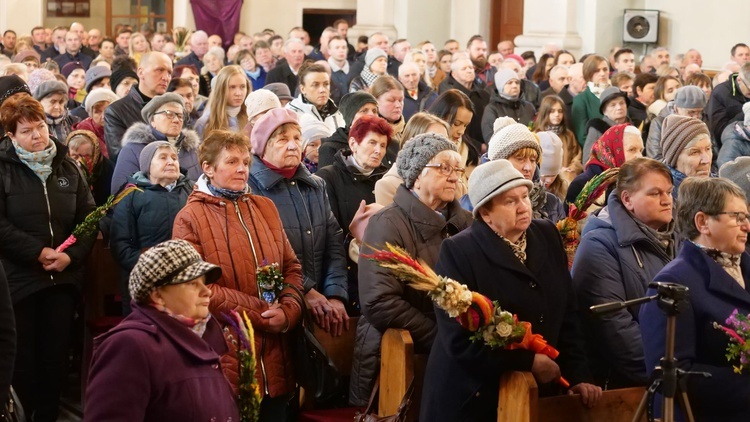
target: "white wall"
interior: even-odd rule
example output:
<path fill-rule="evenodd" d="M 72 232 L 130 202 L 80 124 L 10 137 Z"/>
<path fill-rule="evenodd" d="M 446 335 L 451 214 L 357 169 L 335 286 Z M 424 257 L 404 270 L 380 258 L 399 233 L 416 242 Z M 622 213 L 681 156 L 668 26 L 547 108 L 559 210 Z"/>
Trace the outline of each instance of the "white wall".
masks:
<path fill-rule="evenodd" d="M 23 35 L 30 34 L 32 28 L 42 24 L 44 13 L 42 0 L 0 0 L 0 33 L 7 29 L 12 29 L 16 31 L 19 36 Z"/>
<path fill-rule="evenodd" d="M 474 35 L 482 35 L 485 39 L 489 39 L 490 0 L 452 0 L 450 12 L 450 38 L 458 40 L 460 45 L 464 47 L 469 39 Z M 442 42 L 437 38 L 435 38 L 436 47 L 441 48 Z M 447 9 L 441 13 L 449 13 Z M 448 38 L 444 36 L 443 41 Z"/>

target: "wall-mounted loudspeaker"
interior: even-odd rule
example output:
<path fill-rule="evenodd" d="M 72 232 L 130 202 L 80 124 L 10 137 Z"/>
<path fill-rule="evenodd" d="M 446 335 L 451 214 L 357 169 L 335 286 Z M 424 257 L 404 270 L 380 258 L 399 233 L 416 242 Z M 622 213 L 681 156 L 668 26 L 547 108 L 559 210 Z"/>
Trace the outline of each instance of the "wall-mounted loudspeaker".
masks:
<path fill-rule="evenodd" d="M 645 10 L 625 9 L 623 17 L 623 42 L 630 43 L 658 43 L 659 14 L 660 12 L 656 10 Z"/>

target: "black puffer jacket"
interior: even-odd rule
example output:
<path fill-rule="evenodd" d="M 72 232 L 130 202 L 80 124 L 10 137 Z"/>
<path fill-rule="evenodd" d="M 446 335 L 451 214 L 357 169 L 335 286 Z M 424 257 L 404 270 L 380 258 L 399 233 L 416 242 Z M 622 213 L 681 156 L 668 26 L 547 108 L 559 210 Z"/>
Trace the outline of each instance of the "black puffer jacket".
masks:
<path fill-rule="evenodd" d="M 14 316 L 7 280 L 5 276 L 5 272 L 0 266 L 0 403 L 6 403 L 9 388 L 11 384 L 16 353 L 16 336 Z"/>
<path fill-rule="evenodd" d="M 349 401 L 355 405 L 362 405 L 367 403 L 380 367 L 380 349 L 382 334 L 389 328 L 407 329 L 414 340 L 416 353 L 425 353 L 429 351 L 436 334 L 434 309 L 431 301 L 425 293 L 406 287 L 405 283 L 392 276 L 389 271 L 378 267 L 371 260 L 361 259 L 359 269 L 359 286 L 362 314 L 357 325 L 351 376 Z M 443 239 L 456 234 L 472 224 L 471 213 L 462 209 L 457 201 L 450 202 L 442 216 L 425 205 L 402 184 L 398 188 L 394 197 L 394 202 L 370 218 L 362 243 L 381 249 L 388 242 L 404 249 L 413 257 L 421 259 L 431 266 L 435 265 Z M 363 248 L 363 253 L 370 253 L 369 248 Z"/>
<path fill-rule="evenodd" d="M 141 111 L 146 103 L 135 85 L 126 96 L 112 103 L 105 111 L 104 116 L 105 139 L 110 157 L 115 162 L 122 148 L 122 141 L 126 131 L 135 123 L 146 123 L 141 115 Z"/>
<path fill-rule="evenodd" d="M 349 151 L 348 140 L 349 127 L 338 127 L 334 133 L 330 137 L 323 139 L 323 140 L 319 149 L 318 166 L 319 169 L 332 164 L 335 162 L 334 156 L 341 150 Z"/>
<path fill-rule="evenodd" d="M 490 139 L 494 133 L 493 128 L 495 120 L 499 117 L 507 116 L 512 118 L 517 122 L 526 125 L 533 121 L 536 113 L 533 104 L 521 98 L 515 100 L 511 100 L 501 97 L 494 89 L 490 101 L 484 109 L 481 122 L 482 134 L 485 143 L 489 143 Z"/>
<path fill-rule="evenodd" d="M 470 90 L 465 87 L 449 74 L 446 78 L 439 86 L 439 95 L 450 89 L 456 89 L 467 95 L 471 100 L 474 107 L 474 113 L 470 123 L 466 130 L 471 140 L 476 141 L 475 148 L 477 151 L 481 151 L 484 138 L 482 132 L 482 119 L 485 107 L 490 103 L 490 94 L 486 89 L 486 85 L 477 78 L 474 82 Z"/>
<path fill-rule="evenodd" d="M 0 260 L 5 269 L 13 303 L 47 287 L 60 284 L 72 284 L 80 289 L 83 279 L 83 267 L 94 242 L 94 237 L 81 239 L 64 251 L 70 256 L 71 262 L 62 272 L 46 272 L 37 260 L 44 247 L 57 248 L 69 237 L 73 230 L 95 207 L 91 193 L 77 165 L 67 155 L 67 147 L 53 139 L 56 144 L 57 152 L 52 164 L 52 172 L 44 185 L 34 172 L 18 158 L 11 140 L 7 136 L 0 141 L 0 182 L 2 186 L 0 193 Z"/>

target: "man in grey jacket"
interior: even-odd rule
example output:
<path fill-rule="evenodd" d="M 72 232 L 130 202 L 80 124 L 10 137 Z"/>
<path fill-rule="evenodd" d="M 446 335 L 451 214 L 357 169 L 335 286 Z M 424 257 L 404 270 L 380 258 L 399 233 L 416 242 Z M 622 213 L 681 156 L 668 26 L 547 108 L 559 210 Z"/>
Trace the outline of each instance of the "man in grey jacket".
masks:
<path fill-rule="evenodd" d="M 128 128 L 135 123 L 146 123 L 141 115 L 141 111 L 144 105 L 154 97 L 165 93 L 169 84 L 173 68 L 172 62 L 166 54 L 159 52 L 151 52 L 143 55 L 137 71 L 140 83 L 131 89 L 128 95 L 112 103 L 105 112 L 104 118 L 105 138 L 110 156 L 114 161 L 122 148 L 122 138 Z"/>

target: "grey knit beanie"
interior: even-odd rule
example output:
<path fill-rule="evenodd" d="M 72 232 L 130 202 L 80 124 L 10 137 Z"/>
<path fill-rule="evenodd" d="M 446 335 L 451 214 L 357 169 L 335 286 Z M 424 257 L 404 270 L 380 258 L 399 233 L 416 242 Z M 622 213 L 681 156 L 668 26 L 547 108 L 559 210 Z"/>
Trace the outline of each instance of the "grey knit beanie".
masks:
<path fill-rule="evenodd" d="M 172 92 L 153 97 L 147 104 L 145 104 L 141 111 L 141 115 L 145 121 L 150 124 L 150 121 L 154 114 L 164 105 L 170 103 L 176 103 L 180 105 L 184 112 L 185 105 L 184 100 L 180 95 Z"/>
<path fill-rule="evenodd" d="M 139 158 L 139 169 L 147 178 L 149 174 L 151 162 L 154 156 L 159 148 L 166 147 L 170 148 L 176 152 L 172 144 L 166 141 L 155 141 L 146 145 L 141 152 Z"/>
<path fill-rule="evenodd" d="M 534 184 L 530 180 L 526 180 L 520 172 L 513 167 L 512 163 L 503 159 L 495 161 L 491 161 L 480 165 L 472 172 L 468 182 L 468 196 L 473 208 L 474 217 L 477 218 L 481 207 L 492 200 L 496 196 L 520 186 L 526 186 L 530 191 Z"/>
<path fill-rule="evenodd" d="M 750 102 L 746 102 L 743 106 L 742 111 L 743 109 L 744 117 L 744 125 L 750 127 Z"/>
<path fill-rule="evenodd" d="M 398 155 L 396 163 L 398 175 L 404 180 L 405 187 L 411 189 L 414 185 L 415 181 L 429 161 L 441 152 L 446 150 L 457 151 L 455 144 L 442 135 L 431 133 L 425 133 L 414 137 L 405 143 Z"/>
<path fill-rule="evenodd" d="M 539 159 L 542 157 L 542 149 L 538 142 L 536 135 L 530 131 L 524 124 L 515 123 L 505 127 L 493 135 L 489 142 L 487 155 L 490 160 L 507 159 L 512 156 L 515 152 L 523 148 L 531 148 L 537 151 Z"/>
<path fill-rule="evenodd" d="M 662 133 L 660 143 L 663 152 L 663 156 L 666 164 L 672 168 L 676 168 L 678 158 L 681 152 L 699 135 L 709 137 L 711 136 L 705 123 L 698 119 L 690 117 L 673 114 L 666 117 L 662 125 Z"/>
<path fill-rule="evenodd" d="M 680 108 L 691 109 L 705 108 L 707 101 L 706 96 L 702 89 L 697 86 L 689 85 L 679 88 L 676 92 L 674 100 L 674 105 Z"/>
<path fill-rule="evenodd" d="M 746 156 L 741 156 L 732 161 L 727 162 L 720 167 L 719 172 L 719 177 L 727 178 L 742 188 L 746 195 L 750 196 L 750 157 Z"/>
<path fill-rule="evenodd" d="M 511 80 L 515 79 L 520 81 L 517 73 L 509 69 L 505 68 L 500 68 L 496 73 L 494 77 L 494 81 L 496 89 L 497 89 L 498 93 L 502 93 L 505 85 Z"/>
<path fill-rule="evenodd" d="M 55 80 L 53 81 L 47 81 L 42 83 L 34 90 L 33 95 L 34 99 L 40 101 L 50 95 L 55 94 L 62 94 L 67 96 L 68 92 L 68 87 L 65 83 Z"/>
<path fill-rule="evenodd" d="M 346 127 L 350 127 L 357 112 L 366 104 L 374 104 L 377 108 L 377 99 L 368 92 L 358 91 L 357 92 L 349 93 L 342 97 L 339 106 L 339 110 L 342 114 Z"/>
<path fill-rule="evenodd" d="M 387 59 L 387 55 L 385 51 L 381 49 L 377 48 L 372 48 L 367 51 L 365 58 L 365 68 L 369 70 L 369 68 L 374 61 L 379 57 L 383 57 Z"/>

